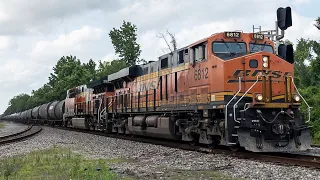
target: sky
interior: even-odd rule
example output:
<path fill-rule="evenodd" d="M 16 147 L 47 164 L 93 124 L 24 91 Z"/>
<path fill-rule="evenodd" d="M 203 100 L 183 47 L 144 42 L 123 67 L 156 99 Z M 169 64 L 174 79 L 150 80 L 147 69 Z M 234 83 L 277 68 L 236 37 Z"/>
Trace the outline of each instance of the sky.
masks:
<path fill-rule="evenodd" d="M 112 28 L 119 28 L 122 24 L 123 20 L 131 22 L 137 26 L 138 42 L 141 46 L 142 52 L 140 57 L 149 60 L 156 60 L 161 55 L 166 47 L 165 42 L 158 37 L 158 33 L 164 33 L 168 30 L 174 34 L 177 40 L 178 49 L 217 32 L 240 30 L 247 32 L 252 32 L 252 26 L 262 26 L 262 30 L 274 30 L 277 7 L 292 7 L 293 25 L 286 32 L 285 38 L 295 43 L 300 37 L 320 40 L 320 33 L 313 25 L 316 18 L 320 15 L 317 11 L 320 6 L 320 0 L 206 0 L 119 0 L 113 1 L 107 0 L 2 0 L 0 3 L 0 99 L 0 114 L 7 108 L 9 100 L 16 95 L 23 93 L 31 94 L 31 91 L 37 89 L 47 82 L 50 74 L 58 59 L 63 56 L 74 55 L 83 62 L 88 62 L 90 58 L 96 61 L 109 61 L 117 57 L 108 34 Z"/>

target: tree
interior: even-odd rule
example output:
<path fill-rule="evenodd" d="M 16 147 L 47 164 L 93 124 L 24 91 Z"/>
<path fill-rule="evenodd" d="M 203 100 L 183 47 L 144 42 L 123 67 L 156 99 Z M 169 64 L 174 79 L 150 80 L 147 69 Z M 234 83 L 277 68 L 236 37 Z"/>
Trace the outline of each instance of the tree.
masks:
<path fill-rule="evenodd" d="M 295 65 L 295 81 L 298 85 L 300 87 L 307 87 L 311 85 L 312 81 L 310 71 L 310 66 L 307 66 L 307 63 L 311 63 L 313 60 L 313 58 L 311 52 L 312 48 L 312 44 L 309 39 L 305 39 L 301 38 L 302 39 L 299 39 L 297 44 L 296 47 L 294 59 Z"/>
<path fill-rule="evenodd" d="M 96 74 L 96 72 L 92 70 L 95 69 L 95 64 L 92 60 L 88 62 L 90 63 L 85 64 L 81 64 L 80 60 L 78 58 L 77 60 L 75 56 L 65 56 L 67 57 L 62 56 L 53 69 L 53 73 L 51 73 L 49 78 L 49 82 L 48 84 L 53 87 L 53 92 L 52 97 L 53 97 L 57 100 L 61 100 L 65 98 L 67 89 L 84 84 L 85 84 L 94 78 L 95 78 Z"/>
<path fill-rule="evenodd" d="M 8 105 L 9 105 L 8 107 L 3 114 L 4 115 L 13 114 L 11 113 L 19 112 L 25 110 L 26 110 L 27 101 L 31 98 L 30 97 L 28 94 L 20 94 L 16 96 L 15 96 L 9 101 Z"/>
<path fill-rule="evenodd" d="M 318 17 L 315 21 L 317 22 L 313 25 L 319 30 L 320 30 L 320 17 Z"/>
<path fill-rule="evenodd" d="M 97 77 L 100 78 L 104 77 L 105 76 L 109 75 L 118 71 L 124 68 L 128 67 L 128 66 L 125 61 L 120 59 L 121 60 L 117 59 L 110 62 L 108 61 L 103 62 L 99 61 L 99 63 L 97 71 Z"/>
<path fill-rule="evenodd" d="M 163 33 L 159 33 L 158 37 L 163 39 L 168 47 L 168 48 L 170 51 L 170 53 L 174 53 L 172 52 L 177 50 L 177 44 L 176 40 L 175 35 L 170 32 L 168 31 L 170 30 L 167 30 L 167 34 L 168 34 L 171 40 L 169 44 L 169 42 Z M 172 48 L 170 45 L 171 42 Z M 166 53 L 165 50 L 164 53 Z"/>
<path fill-rule="evenodd" d="M 132 24 L 129 22 L 123 21 L 123 23 L 119 30 L 114 28 L 110 31 L 109 35 L 110 37 L 115 50 L 115 53 L 118 54 L 121 59 L 125 61 L 127 65 L 131 66 L 136 64 L 137 62 L 139 63 L 140 61 L 139 57 L 141 53 L 140 46 L 136 41 L 137 41 L 137 29 L 136 25 Z"/>
<path fill-rule="evenodd" d="M 320 99 L 320 43 L 313 40 L 300 38 L 298 41 L 295 52 L 295 82 L 297 81 L 299 83 L 296 83 L 299 88 L 302 95 L 310 106 L 313 107 L 311 111 L 311 121 L 310 123 L 313 127 L 312 132 L 315 142 L 320 143 L 320 122 L 317 120 L 320 115 L 320 106 L 319 108 Z M 307 111 L 306 104 L 302 103 L 301 111 L 306 115 L 303 117 L 307 117 Z"/>
<path fill-rule="evenodd" d="M 88 63 L 84 63 L 83 66 L 89 73 L 91 77 L 90 76 L 90 80 L 96 80 L 97 76 L 96 68 L 96 64 L 91 58 Z"/>

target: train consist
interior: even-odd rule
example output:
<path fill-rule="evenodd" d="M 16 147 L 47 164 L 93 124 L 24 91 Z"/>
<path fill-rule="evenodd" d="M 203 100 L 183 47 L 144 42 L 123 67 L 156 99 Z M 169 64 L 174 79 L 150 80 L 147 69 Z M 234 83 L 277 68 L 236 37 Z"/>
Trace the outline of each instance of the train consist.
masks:
<path fill-rule="evenodd" d="M 195 43 L 159 57 L 159 61 L 150 62 L 146 64 L 132 66 L 93 82 L 69 89 L 65 100 L 52 102 L 21 112 L 8 116 L 4 118 L 18 120 L 24 123 L 44 123 L 52 125 L 62 125 L 67 127 L 88 129 L 110 133 L 127 134 L 178 140 L 208 145 L 213 148 L 219 145 L 229 146 L 233 150 L 241 147 L 253 152 L 301 151 L 310 148 L 311 141 L 310 130 L 306 122 L 310 119 L 310 108 L 307 104 L 309 114 L 303 115 L 299 109 L 301 105 L 300 99 L 304 100 L 299 93 L 294 83 L 294 74 L 293 51 L 292 45 L 279 44 L 279 39 L 283 38 L 285 29 L 292 25 L 290 8 L 279 8 L 277 12 L 277 22 L 276 30 L 245 33 L 240 31 L 216 33 Z M 277 33 L 279 27 L 282 34 Z"/>

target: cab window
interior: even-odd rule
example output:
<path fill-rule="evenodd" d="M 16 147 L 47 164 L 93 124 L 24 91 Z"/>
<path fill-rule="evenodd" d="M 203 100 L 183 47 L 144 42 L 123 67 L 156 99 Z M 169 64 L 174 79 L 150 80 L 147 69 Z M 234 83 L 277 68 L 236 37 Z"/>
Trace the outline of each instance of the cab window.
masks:
<path fill-rule="evenodd" d="M 250 42 L 249 47 L 251 53 L 260 52 L 267 52 L 274 53 L 273 47 L 270 45 L 268 45 L 260 44 L 251 43 Z"/>
<path fill-rule="evenodd" d="M 215 55 L 224 60 L 230 59 L 236 57 L 240 55 L 243 55 L 247 53 L 246 43 L 242 42 L 213 42 L 212 45 L 212 51 Z"/>
<path fill-rule="evenodd" d="M 213 42 L 212 47 L 213 54 L 214 53 L 245 53 L 247 51 L 246 48 L 246 44 L 243 42 Z"/>

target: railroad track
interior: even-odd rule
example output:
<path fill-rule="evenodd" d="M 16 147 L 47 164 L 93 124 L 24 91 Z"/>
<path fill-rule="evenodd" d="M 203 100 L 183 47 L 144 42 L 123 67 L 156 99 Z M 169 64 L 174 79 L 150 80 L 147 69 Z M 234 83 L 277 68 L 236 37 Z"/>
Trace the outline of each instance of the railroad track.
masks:
<path fill-rule="evenodd" d="M 256 160 L 266 162 L 283 165 L 300 166 L 315 169 L 320 169 L 320 156 L 315 156 L 302 154 L 280 153 L 254 153 L 246 151 L 234 152 L 225 148 L 221 147 L 214 149 L 204 147 L 200 146 L 192 146 L 187 143 L 172 140 L 154 139 L 144 137 L 124 135 L 109 134 L 101 132 L 80 129 L 76 129 L 61 127 L 56 127 L 56 128 L 65 130 L 69 130 L 77 132 L 89 133 L 90 134 L 108 137 L 121 139 L 133 141 L 137 142 L 148 143 L 156 145 L 160 145 L 168 147 L 194 151 L 213 154 L 221 154 L 237 158 L 244 159 Z"/>
<path fill-rule="evenodd" d="M 311 145 L 311 147 L 316 148 L 320 148 L 320 145 Z"/>
<path fill-rule="evenodd" d="M 11 135 L 1 136 L 0 139 L 0 145 L 3 145 L 9 143 L 20 141 L 32 136 L 40 132 L 41 132 L 42 128 L 39 126 L 29 126 L 26 129 L 17 133 L 9 134 Z"/>

